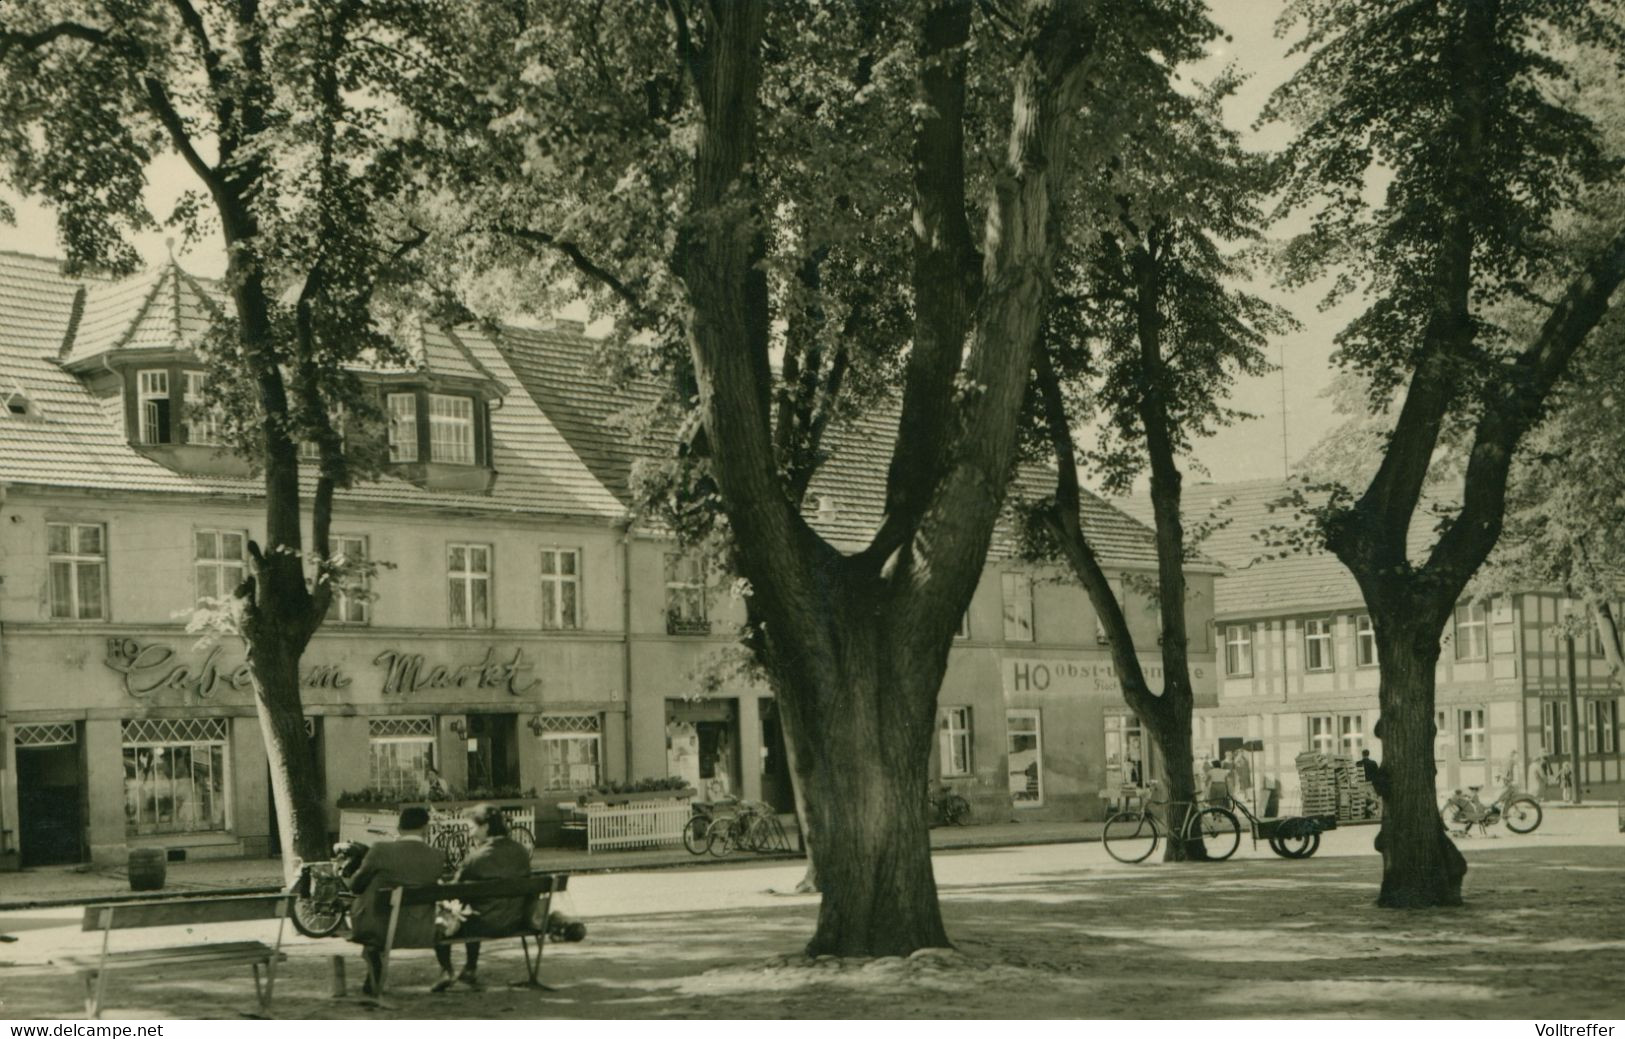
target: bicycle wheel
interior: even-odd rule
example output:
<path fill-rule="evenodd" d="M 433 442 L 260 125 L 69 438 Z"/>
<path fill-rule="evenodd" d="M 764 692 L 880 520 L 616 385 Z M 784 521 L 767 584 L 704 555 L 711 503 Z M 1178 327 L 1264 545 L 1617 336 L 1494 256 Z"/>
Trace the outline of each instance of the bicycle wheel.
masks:
<path fill-rule="evenodd" d="M 1239 846 L 1240 826 L 1234 814 L 1224 808 L 1210 807 L 1187 819 L 1186 828 L 1187 838 L 1200 837 L 1209 861 L 1223 861 L 1229 858 Z"/>
<path fill-rule="evenodd" d="M 297 897 L 292 904 L 291 918 L 296 930 L 305 937 L 324 938 L 336 932 L 345 920 L 345 903 L 338 899 L 315 899 L 307 897 Z"/>
<path fill-rule="evenodd" d="M 1461 805 L 1453 801 L 1447 803 L 1441 810 L 1441 819 L 1447 832 L 1456 836 L 1470 836 L 1470 831 L 1473 821 L 1465 812 Z"/>
<path fill-rule="evenodd" d="M 708 830 L 707 851 L 714 856 L 721 857 L 728 855 L 734 850 L 738 842 L 737 819 L 731 817 L 714 821 Z"/>
<path fill-rule="evenodd" d="M 683 831 L 683 843 L 687 850 L 693 855 L 703 855 L 707 850 L 708 831 L 712 820 L 708 816 L 697 814 L 690 818 Z"/>
<path fill-rule="evenodd" d="M 1533 831 L 1542 823 L 1543 811 L 1539 803 L 1530 797 L 1520 796 L 1512 799 L 1507 803 L 1503 811 L 1503 819 L 1508 829 L 1515 833 L 1525 834 Z"/>
<path fill-rule="evenodd" d="M 1273 838 L 1273 845 L 1282 857 L 1290 859 L 1301 859 L 1309 857 L 1318 849 L 1320 838 L 1319 833 L 1309 833 Z"/>
<path fill-rule="evenodd" d="M 467 835 L 465 831 L 446 829 L 436 834 L 431 842 L 434 847 L 442 852 L 445 862 L 442 872 L 442 878 L 449 878 L 454 875 L 466 853 L 468 841 Z"/>
<path fill-rule="evenodd" d="M 523 825 L 516 825 L 509 828 L 509 837 L 524 848 L 528 852 L 533 852 L 535 847 L 534 835 L 529 828 Z"/>
<path fill-rule="evenodd" d="M 1146 812 L 1118 812 L 1108 819 L 1103 830 L 1102 841 L 1108 854 L 1117 861 L 1129 864 L 1142 862 L 1156 850 L 1160 838 L 1155 819 Z"/>

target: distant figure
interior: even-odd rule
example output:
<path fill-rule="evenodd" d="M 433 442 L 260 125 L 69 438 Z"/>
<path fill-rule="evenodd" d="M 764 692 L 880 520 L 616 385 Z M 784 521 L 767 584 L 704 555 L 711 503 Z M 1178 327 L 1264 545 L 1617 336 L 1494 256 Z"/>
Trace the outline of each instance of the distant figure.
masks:
<path fill-rule="evenodd" d="M 1528 792 L 1537 800 L 1544 800 L 1548 795 L 1548 788 L 1553 777 L 1550 759 L 1547 754 L 1541 753 L 1532 760 L 1529 767 L 1529 775 Z"/>
<path fill-rule="evenodd" d="M 1572 802 L 1574 798 L 1575 779 L 1572 767 L 1567 761 L 1559 765 L 1558 778 L 1561 785 L 1564 800 Z"/>
<path fill-rule="evenodd" d="M 1365 782 L 1374 786 L 1376 781 L 1376 776 L 1379 766 L 1371 757 L 1368 749 L 1362 749 L 1360 759 L 1356 764 L 1362 773 L 1362 777 Z"/>
<path fill-rule="evenodd" d="M 397 824 L 399 840 L 371 845 L 349 885 L 355 894 L 350 940 L 363 945 L 363 956 L 369 971 L 362 991 L 368 995 L 376 994 L 382 959 L 381 947 L 386 939 L 390 912 L 389 899 L 383 889 L 401 886 L 421 886 L 437 884 L 445 862 L 442 852 L 424 842 L 430 818 L 426 808 L 414 806 L 402 809 Z M 435 934 L 434 905 L 402 907 L 394 943 L 400 947 L 420 947 L 432 944 Z"/>
<path fill-rule="evenodd" d="M 1206 774 L 1206 801 L 1221 806 L 1228 806 L 1230 802 L 1229 785 L 1232 773 L 1219 759 L 1212 759 Z"/>
<path fill-rule="evenodd" d="M 1517 750 L 1513 749 L 1508 758 L 1507 763 L 1503 770 L 1501 779 L 1504 784 L 1511 787 L 1515 792 L 1521 786 L 1522 774 L 1520 767 L 1519 754 Z"/>

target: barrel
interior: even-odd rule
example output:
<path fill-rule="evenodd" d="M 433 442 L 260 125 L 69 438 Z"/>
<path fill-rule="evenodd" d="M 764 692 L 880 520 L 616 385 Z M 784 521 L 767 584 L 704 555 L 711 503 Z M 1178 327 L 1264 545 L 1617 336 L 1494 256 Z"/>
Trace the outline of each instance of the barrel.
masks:
<path fill-rule="evenodd" d="M 166 849 L 151 847 L 130 848 L 128 855 L 128 874 L 131 891 L 157 890 L 164 887 L 166 876 Z"/>

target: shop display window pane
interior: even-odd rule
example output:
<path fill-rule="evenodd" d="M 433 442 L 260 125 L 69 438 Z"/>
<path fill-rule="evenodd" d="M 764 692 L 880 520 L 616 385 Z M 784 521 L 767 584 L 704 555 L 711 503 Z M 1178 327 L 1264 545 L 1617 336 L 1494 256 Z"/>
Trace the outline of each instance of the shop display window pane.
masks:
<path fill-rule="evenodd" d="M 227 770 L 226 722 L 222 719 L 145 720 L 125 723 L 122 752 L 125 778 L 126 833 L 133 836 L 156 834 L 221 831 L 227 829 Z"/>

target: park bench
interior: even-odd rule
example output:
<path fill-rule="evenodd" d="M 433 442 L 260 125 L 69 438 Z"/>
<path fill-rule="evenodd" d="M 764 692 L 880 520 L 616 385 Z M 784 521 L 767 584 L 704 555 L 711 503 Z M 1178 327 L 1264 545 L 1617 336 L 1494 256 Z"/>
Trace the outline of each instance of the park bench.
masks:
<path fill-rule="evenodd" d="M 92 1018 L 100 1018 L 107 976 L 114 971 L 142 972 L 182 968 L 187 971 L 222 965 L 247 965 L 252 967 L 256 996 L 262 1013 L 268 1012 L 274 989 L 276 964 L 287 959 L 280 946 L 291 900 L 288 894 L 183 898 L 90 905 L 85 908 L 81 930 L 102 932 L 100 954 L 63 956 L 59 962 L 77 972 L 84 984 L 86 1014 Z M 114 930 L 175 926 L 197 927 L 201 925 L 256 920 L 278 919 L 275 945 L 257 941 L 203 941 L 185 945 L 112 951 L 111 935 Z"/>
<path fill-rule="evenodd" d="M 545 874 L 513 879 L 465 882 L 388 889 L 390 909 L 384 945 L 381 950 L 381 972 L 375 983 L 378 996 L 385 994 L 390 960 L 402 908 L 432 905 L 442 901 L 459 900 L 466 903 L 494 899 L 521 898 L 526 900 L 519 929 L 493 935 L 484 933 L 435 938 L 434 946 L 462 945 L 471 942 L 489 942 L 518 938 L 525 954 L 528 981 L 518 983 L 529 987 L 549 989 L 538 980 L 553 895 L 566 891 L 569 874 Z M 530 943 L 533 938 L 536 946 L 533 958 Z"/>

